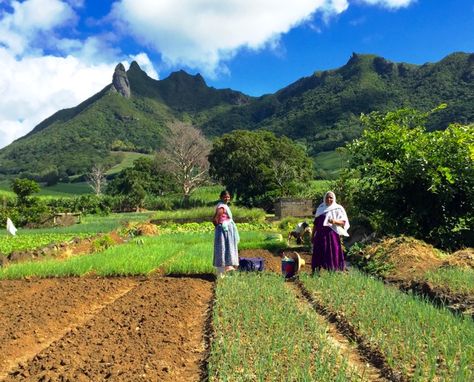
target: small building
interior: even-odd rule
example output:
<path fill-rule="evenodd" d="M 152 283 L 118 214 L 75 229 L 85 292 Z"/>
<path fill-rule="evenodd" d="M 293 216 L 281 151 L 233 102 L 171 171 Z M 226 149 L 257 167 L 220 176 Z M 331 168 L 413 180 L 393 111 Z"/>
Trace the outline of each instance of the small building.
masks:
<path fill-rule="evenodd" d="M 69 213 L 55 213 L 53 217 L 53 224 L 56 225 L 63 226 L 67 226 L 79 223 L 81 222 L 81 213 L 73 213 L 67 212 Z"/>
<path fill-rule="evenodd" d="M 313 204 L 311 199 L 285 198 L 280 198 L 274 205 L 275 212 L 275 216 L 279 219 L 291 216 L 294 217 L 313 217 Z"/>

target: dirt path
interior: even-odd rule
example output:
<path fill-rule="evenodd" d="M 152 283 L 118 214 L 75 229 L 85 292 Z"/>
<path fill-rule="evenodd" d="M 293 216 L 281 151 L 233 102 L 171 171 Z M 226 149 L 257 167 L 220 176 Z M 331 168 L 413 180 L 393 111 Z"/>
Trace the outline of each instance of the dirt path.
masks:
<path fill-rule="evenodd" d="M 213 282 L 197 279 L 152 277 L 148 279 L 125 278 L 109 279 L 55 279 L 32 282 L 20 281 L 0 282 L 0 302 L 5 292 L 8 312 L 3 308 L 0 317 L 0 353 L 1 377 L 6 381 L 99 381 L 103 380 L 126 381 L 198 381 L 201 377 L 206 348 L 204 336 L 205 323 L 212 296 Z M 11 293 L 12 289 L 18 290 L 16 296 Z"/>
<path fill-rule="evenodd" d="M 349 366 L 356 369 L 359 375 L 363 376 L 365 381 L 384 382 L 389 380 L 384 376 L 382 371 L 370 363 L 372 361 L 359 352 L 354 344 L 345 336 L 340 332 L 337 326 L 316 310 L 315 311 L 321 325 L 328 327 L 327 337 L 330 342 L 339 352 L 347 362 Z M 289 282 L 285 284 L 295 295 L 298 301 L 298 305 L 305 307 L 308 305 L 312 305 L 305 296 L 297 283 Z"/>

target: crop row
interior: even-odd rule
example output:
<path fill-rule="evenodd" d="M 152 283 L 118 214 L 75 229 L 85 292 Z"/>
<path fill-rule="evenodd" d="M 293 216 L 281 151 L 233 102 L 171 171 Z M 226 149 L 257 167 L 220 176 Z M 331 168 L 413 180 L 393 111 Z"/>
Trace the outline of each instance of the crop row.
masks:
<path fill-rule="evenodd" d="M 31 250 L 44 247 L 53 244 L 68 242 L 75 238 L 81 238 L 89 236 L 89 235 L 83 233 L 79 234 L 57 233 L 36 233 L 34 234 L 11 236 L 0 236 L 0 254 L 7 255 L 15 251 Z"/>
<path fill-rule="evenodd" d="M 363 379 L 357 370 L 350 368 L 338 351 L 330 342 L 326 333 L 328 328 L 320 324 L 314 311 L 307 306 L 298 307 L 296 296 L 290 289 L 285 287 L 283 279 L 275 274 L 237 273 L 218 281 L 216 290 L 215 305 L 213 313 L 213 325 L 215 333 L 212 343 L 208 368 L 210 381 L 358 381 Z"/>
<path fill-rule="evenodd" d="M 465 267 L 466 268 L 456 267 L 447 267 L 428 272 L 425 276 L 426 280 L 434 287 L 440 289 L 447 290 L 452 293 L 474 296 L 474 269 Z"/>
<path fill-rule="evenodd" d="M 323 272 L 317 277 L 302 276 L 302 283 L 315 299 L 330 311 L 342 314 L 362 337 L 368 340 L 371 345 L 381 351 L 391 368 L 398 371 L 407 379 L 418 381 L 447 380 L 452 381 L 466 381 L 474 379 L 474 324 L 471 320 L 455 316 L 445 309 L 438 309 L 431 304 L 415 296 L 405 294 L 394 288 L 388 287 L 381 282 L 356 271 L 346 274 Z"/>
<path fill-rule="evenodd" d="M 213 233 L 175 233 L 149 237 L 138 237 L 123 245 L 110 247 L 102 252 L 63 259 L 52 259 L 34 262 L 16 263 L 0 269 L 0 279 L 15 279 L 33 276 L 38 277 L 57 277 L 78 276 L 88 274 L 94 274 L 104 276 L 135 275 L 146 275 L 160 267 L 164 269 L 166 273 L 183 273 L 187 274 L 212 273 Z M 242 232 L 241 237 L 244 244 L 241 248 L 259 248 L 279 246 L 283 243 L 268 239 L 268 235 L 261 232 Z"/>

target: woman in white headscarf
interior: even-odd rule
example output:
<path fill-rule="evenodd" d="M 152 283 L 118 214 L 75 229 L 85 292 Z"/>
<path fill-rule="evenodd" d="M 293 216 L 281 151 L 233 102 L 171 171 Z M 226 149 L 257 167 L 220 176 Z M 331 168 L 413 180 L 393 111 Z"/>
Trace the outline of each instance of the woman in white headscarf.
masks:
<path fill-rule="evenodd" d="M 345 210 L 341 205 L 336 203 L 336 197 L 333 191 L 328 191 L 325 195 L 323 201 L 318 207 L 316 211 L 312 234 L 313 249 L 312 262 L 312 268 L 313 272 L 322 268 L 330 270 L 345 270 L 344 256 L 342 250 L 340 236 L 349 236 L 347 232 L 349 228 L 349 221 Z"/>

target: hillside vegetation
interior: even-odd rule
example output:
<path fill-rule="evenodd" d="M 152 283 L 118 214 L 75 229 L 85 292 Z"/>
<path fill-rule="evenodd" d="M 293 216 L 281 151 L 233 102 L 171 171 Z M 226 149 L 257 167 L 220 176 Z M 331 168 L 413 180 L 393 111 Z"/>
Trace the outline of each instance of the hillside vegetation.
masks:
<path fill-rule="evenodd" d="M 169 122 L 177 119 L 197 125 L 211 138 L 238 129 L 265 129 L 294 139 L 307 146 L 311 155 L 333 150 L 359 136 L 362 130 L 359 114 L 374 111 L 388 111 L 407 106 L 427 112 L 441 103 L 447 103 L 448 107 L 435 115 L 427 122 L 429 130 L 443 129 L 453 122 L 464 124 L 474 121 L 474 54 L 454 53 L 439 62 L 419 66 L 402 63 L 394 63 L 373 55 L 354 54 L 347 63 L 339 69 L 318 72 L 299 80 L 275 93 L 256 98 L 228 89 L 217 89 L 207 86 L 201 75 L 190 75 L 183 71 L 177 72 L 162 80 L 153 80 L 134 62 L 126 73 L 130 84 L 131 97 L 123 97 L 111 84 L 76 107 L 59 111 L 36 126 L 34 130 L 0 151 L 0 175 L 24 174 L 43 175 L 53 172 L 65 177 L 86 172 L 95 164 L 100 163 L 110 166 L 118 163 L 117 157 L 110 154 L 111 150 L 149 153 L 160 148 Z"/>

